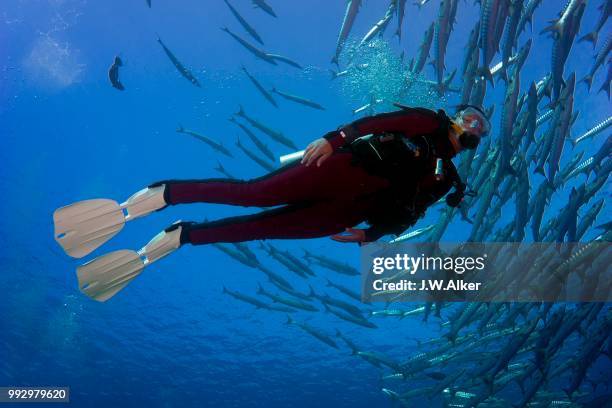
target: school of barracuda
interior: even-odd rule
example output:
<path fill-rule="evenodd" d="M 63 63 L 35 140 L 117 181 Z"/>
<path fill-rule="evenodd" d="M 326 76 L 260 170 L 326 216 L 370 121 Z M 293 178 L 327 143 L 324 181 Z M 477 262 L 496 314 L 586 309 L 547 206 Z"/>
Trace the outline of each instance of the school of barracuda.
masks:
<path fill-rule="evenodd" d="M 481 0 L 472 4 L 458 0 L 418 1 L 408 13 L 406 0 L 392 0 L 379 20 L 361 37 L 352 30 L 363 3 L 359 0 L 348 0 L 331 63 L 343 66 L 332 71 L 332 80 L 353 82 L 368 75 L 377 75 L 377 60 L 360 61 L 359 55 L 394 37 L 408 41 L 402 30 L 406 16 L 426 7 L 439 7 L 437 16 L 423 35 L 418 52 L 405 64 L 403 52 L 398 60 L 404 75 L 395 93 L 370 91 L 366 105 L 355 107 L 353 114 L 376 114 L 377 108 L 393 102 L 415 103 L 414 87 L 441 100 L 457 96 L 459 104 L 483 105 L 492 118 L 497 109 L 499 118 L 492 135 L 476 150 L 460 155 L 459 173 L 476 194 L 467 197 L 459 208 L 442 208 L 438 221 L 406 232 L 392 242 L 411 240 L 439 242 L 452 222 L 469 222 L 469 241 L 522 242 L 530 237 L 537 242 L 610 242 L 612 225 L 602 212 L 610 193 L 607 182 L 612 166 L 612 137 L 609 133 L 612 117 L 603 117 L 586 130 L 574 127 L 581 101 L 575 100 L 577 86 L 586 86 L 590 92 L 595 81 L 610 99 L 612 32 L 604 30 L 612 7 L 612 0 L 600 1 L 598 21 L 583 21 L 584 10 L 596 1 L 569 0 L 556 16 L 539 16 L 539 21 L 552 20 L 539 34 L 531 24 L 542 0 Z M 245 266 L 259 270 L 268 281 L 246 295 L 224 287 L 224 293 L 259 310 L 286 313 L 287 324 L 342 353 L 347 351 L 381 371 L 381 392 L 402 406 L 489 407 L 612 407 L 610 380 L 612 373 L 612 311 L 607 303 L 464 303 L 390 304 L 383 308 L 360 304 L 360 294 L 331 277 L 325 288 L 315 287 L 311 278 L 325 270 L 358 281 L 359 271 L 353 266 L 317 253 L 295 254 L 265 242 L 259 248 L 275 266 L 266 266 L 246 243 L 214 246 Z M 342 320 L 366 330 L 376 330 L 379 318 L 397 319 L 401 325 L 417 325 L 419 319 L 439 328 L 439 336 L 419 343 L 390 350 L 369 349 L 340 332 L 326 333 L 308 321 L 308 314 L 323 312 L 336 322 Z M 275 142 L 296 150 L 293 141 L 241 107 L 231 119 L 254 144 L 255 150 L 238 141 L 238 148 L 267 171 L 275 168 L 275 155 L 250 128 L 256 129 Z M 444 58 L 461 8 L 479 10 L 480 16 L 467 38 L 452 42 L 465 50 L 464 60 L 455 68 Z M 243 67 L 246 76 L 265 100 L 278 108 L 276 97 L 314 109 L 326 109 L 317 102 L 273 88 L 269 91 Z M 582 72 L 566 72 L 565 66 L 575 43 L 590 42 L 597 51 L 590 66 Z M 276 66 L 279 62 L 301 69 L 295 60 L 260 49 L 229 29 L 222 30 L 260 60 Z M 548 75 L 536 81 L 521 82 L 521 69 L 530 57 L 548 66 Z M 550 35 L 552 56 L 534 54 L 531 36 Z M 211 139 L 179 126 L 177 131 L 199 139 L 219 153 L 232 157 L 230 150 Z M 228 7 L 245 31 L 263 47 L 264 40 L 227 0 Z M 182 75 L 197 87 L 199 83 L 159 38 L 160 44 Z M 288 272 L 299 277 L 308 290 L 296 289 L 285 276 Z M 589 246 L 567 260 L 575 266 L 585 261 Z M 504 98 L 496 100 L 486 97 L 493 86 L 504 87 Z M 252 1 L 273 18 L 277 15 L 264 0 Z M 395 17 L 397 24 L 394 33 L 386 41 L 383 35 Z M 599 281 L 599 289 L 610 291 L 612 283 L 609 279 Z M 513 208 L 516 216 L 504 221 L 503 208 Z M 232 178 L 219 161 L 217 171 Z M 551 202 L 563 203 L 555 210 L 550 209 Z M 607 64 L 607 74 L 597 75 Z M 579 31 L 591 30 L 581 38 Z"/>

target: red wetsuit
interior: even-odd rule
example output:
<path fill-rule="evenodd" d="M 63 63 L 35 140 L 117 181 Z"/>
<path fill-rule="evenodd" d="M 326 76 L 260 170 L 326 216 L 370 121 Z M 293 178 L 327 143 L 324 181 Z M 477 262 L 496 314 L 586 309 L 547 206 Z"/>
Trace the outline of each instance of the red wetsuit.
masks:
<path fill-rule="evenodd" d="M 216 221 L 199 223 L 183 223 L 182 243 L 203 244 L 218 242 L 234 242 L 269 239 L 315 238 L 339 233 L 366 220 L 371 224 L 366 231 L 366 241 L 373 241 L 388 233 L 399 233 L 416 222 L 430 204 L 448 192 L 452 184 L 449 178 L 441 183 L 432 181 L 436 158 L 443 157 L 446 171 L 457 173 L 450 161 L 455 152 L 448 138 L 449 119 L 443 111 L 435 112 L 418 107 L 361 119 L 324 136 L 332 145 L 334 152 L 320 167 L 313 165 L 307 167 L 297 161 L 261 177 L 249 180 L 217 179 L 161 181 L 153 185 L 167 184 L 165 199 L 170 205 L 199 202 L 204 202 L 256 207 L 283 206 L 250 215 L 231 217 Z M 394 144 L 378 144 L 379 151 L 372 160 L 370 151 L 373 147 L 353 148 L 364 138 L 354 141 L 367 134 L 381 135 L 382 140 L 394 139 Z M 432 177 L 415 176 L 422 169 Z M 416 142 L 398 145 L 398 141 Z"/>

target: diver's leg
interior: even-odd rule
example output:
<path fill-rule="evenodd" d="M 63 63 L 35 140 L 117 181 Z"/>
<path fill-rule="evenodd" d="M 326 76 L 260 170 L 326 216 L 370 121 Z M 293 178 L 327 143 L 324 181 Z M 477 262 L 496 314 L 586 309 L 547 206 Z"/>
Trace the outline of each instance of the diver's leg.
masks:
<path fill-rule="evenodd" d="M 370 205 L 368 200 L 350 201 L 327 201 L 308 204 L 291 205 L 261 212 L 256 214 L 226 218 L 218 221 L 199 223 L 180 223 L 175 227 L 182 226 L 181 244 L 188 243 L 197 245 L 221 242 L 238 242 L 265 239 L 298 239 L 322 237 L 341 232 L 347 227 L 351 227 L 365 220 L 365 211 Z"/>
<path fill-rule="evenodd" d="M 151 187 L 165 185 L 164 197 L 167 203 L 172 205 L 185 203 L 204 202 L 263 207 L 342 197 L 354 196 L 377 190 L 388 185 L 388 180 L 370 175 L 360 167 L 352 164 L 352 153 L 338 153 L 331 156 L 319 167 L 315 165 L 308 166 L 295 162 L 258 178 L 247 180 L 219 179 L 187 180 L 171 180 L 155 183 Z"/>
<path fill-rule="evenodd" d="M 349 201 L 325 201 L 308 204 L 292 205 L 265 211 L 257 214 L 223 219 L 218 221 L 201 223 L 178 222 L 158 234 L 146 245 L 137 251 L 129 250 L 119 250 L 99 257 L 79 267 L 77 273 L 80 290 L 97 301 L 105 301 L 114 295 L 142 272 L 146 266 L 168 255 L 187 243 L 197 245 L 221 242 L 238 242 L 265 239 L 293 239 L 321 237 L 341 232 L 347 227 L 353 226 L 364 220 L 366 212 L 372 205 L 372 198 L 363 198 Z"/>

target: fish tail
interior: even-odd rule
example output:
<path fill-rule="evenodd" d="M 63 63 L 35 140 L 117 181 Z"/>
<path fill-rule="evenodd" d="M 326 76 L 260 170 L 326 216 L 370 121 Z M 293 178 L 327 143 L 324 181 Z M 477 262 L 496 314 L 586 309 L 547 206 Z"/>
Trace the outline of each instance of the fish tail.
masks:
<path fill-rule="evenodd" d="M 258 285 L 257 294 L 263 294 L 261 295 L 265 294 L 265 291 L 261 284 L 261 283 L 258 282 Z"/>
<path fill-rule="evenodd" d="M 289 325 L 294 323 L 294 321 L 289 314 L 288 316 L 287 314 L 287 319 L 285 323 L 285 324 Z"/>
<path fill-rule="evenodd" d="M 587 41 L 592 43 L 593 48 L 595 48 L 598 38 L 598 33 L 597 31 L 593 31 L 583 36 L 579 39 L 579 42 Z"/>
<path fill-rule="evenodd" d="M 544 175 L 544 165 L 542 164 L 536 167 L 534 171 L 539 174 Z"/>
<path fill-rule="evenodd" d="M 558 37 L 561 33 L 561 27 L 563 27 L 559 24 L 559 20 L 552 20 L 548 22 L 552 23 L 550 25 L 545 27 L 540 33 L 541 34 L 549 33 L 554 37 Z"/>
<path fill-rule="evenodd" d="M 331 60 L 331 63 L 336 65 L 336 66 L 340 65 L 338 63 L 338 57 L 335 55 L 334 55 Z"/>
<path fill-rule="evenodd" d="M 457 69 L 454 69 L 452 73 L 447 76 L 442 82 L 442 83 L 438 84 L 438 91 L 440 95 L 442 95 L 446 93 L 450 88 L 451 87 L 451 83 L 456 75 Z"/>
<path fill-rule="evenodd" d="M 226 287 L 224 286 L 223 285 L 223 289 L 222 293 L 229 293 Z"/>
<path fill-rule="evenodd" d="M 239 107 L 239 111 L 236 114 L 236 115 L 244 117 L 245 115 L 245 113 L 242 105 L 240 103 Z"/>
<path fill-rule="evenodd" d="M 593 76 L 589 74 L 590 75 L 586 75 L 581 81 L 586 83 L 589 91 L 591 90 L 593 80 Z"/>
<path fill-rule="evenodd" d="M 337 78 L 337 72 L 332 69 L 329 69 L 329 71 L 331 75 L 331 80 L 333 80 Z"/>
<path fill-rule="evenodd" d="M 179 124 L 176 130 L 176 132 L 180 133 L 184 132 L 184 127 L 180 124 Z"/>

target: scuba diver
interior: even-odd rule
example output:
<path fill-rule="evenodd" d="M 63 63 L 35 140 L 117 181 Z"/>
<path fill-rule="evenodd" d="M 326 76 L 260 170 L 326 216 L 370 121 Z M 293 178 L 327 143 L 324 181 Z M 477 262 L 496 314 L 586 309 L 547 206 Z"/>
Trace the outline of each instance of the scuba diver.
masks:
<path fill-rule="evenodd" d="M 362 244 L 374 241 L 387 234 L 399 234 L 423 217 L 427 208 L 446 195 L 447 204 L 456 207 L 464 197 L 466 187 L 451 160 L 458 153 L 465 149 L 476 149 L 481 138 L 490 131 L 490 123 L 481 108 L 469 105 L 459 106 L 454 117 L 450 118 L 443 110 L 435 111 L 396 104 L 401 110 L 363 118 L 328 133 L 308 145 L 301 158 L 259 178 L 244 180 L 217 178 L 198 180 L 167 180 L 154 183 L 133 195 L 122 204 L 108 199 L 85 200 L 56 210 L 54 214 L 55 238 L 68 255 L 77 258 L 87 255 L 117 234 L 126 222 L 173 205 L 201 202 L 276 208 L 249 215 L 232 217 L 210 222 L 177 222 L 164 230 L 138 251 L 122 250 L 101 256 L 79 267 L 77 273 L 81 290 L 94 299 L 104 301 L 114 295 L 141 272 L 145 266 L 169 254 L 185 244 L 197 245 L 221 242 L 237 242 L 267 239 L 298 239 L 328 236 L 337 241 Z M 365 229 L 353 228 L 364 221 L 370 225 Z M 455 191 L 447 195 L 453 186 Z"/>

